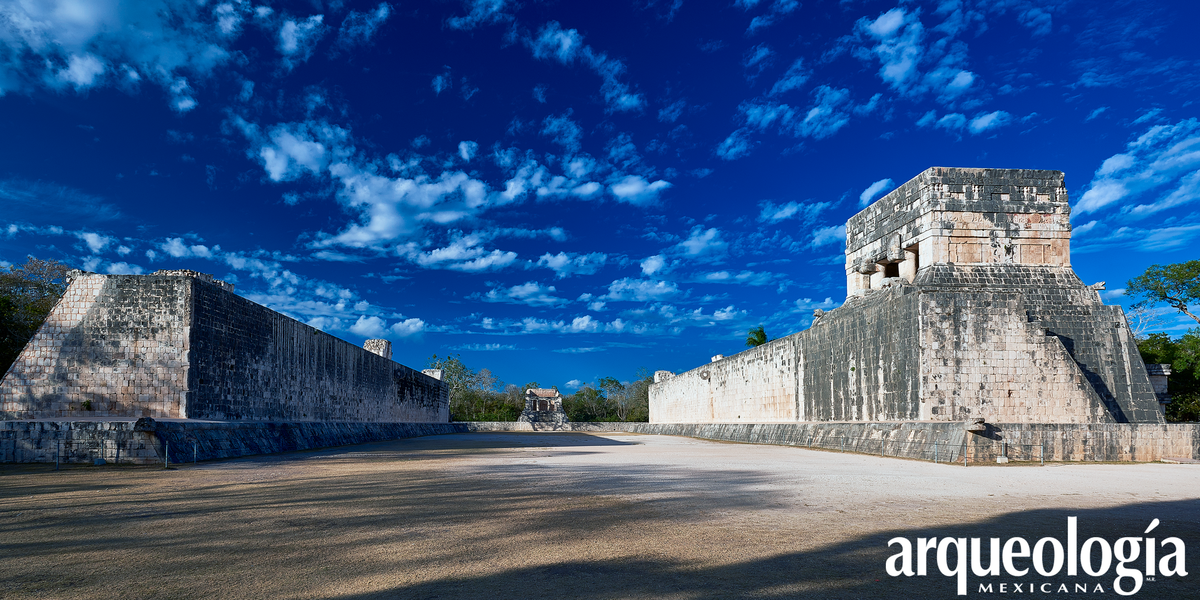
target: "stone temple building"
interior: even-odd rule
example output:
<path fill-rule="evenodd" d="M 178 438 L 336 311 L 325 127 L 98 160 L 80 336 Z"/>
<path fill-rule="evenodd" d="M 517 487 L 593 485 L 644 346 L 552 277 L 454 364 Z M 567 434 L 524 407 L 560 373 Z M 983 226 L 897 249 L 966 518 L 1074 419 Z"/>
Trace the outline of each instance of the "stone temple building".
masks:
<path fill-rule="evenodd" d="M 846 302 L 825 314 L 818 310 L 809 329 L 677 375 L 660 370 L 650 391 L 650 418 L 657 423 L 747 423 L 982 420 L 1012 423 L 1162 423 L 1158 400 L 1122 310 L 1101 302 L 1102 284 L 1086 285 L 1072 270 L 1070 260 L 1070 210 L 1062 171 L 930 168 L 853 216 L 846 224 Z"/>
<path fill-rule="evenodd" d="M 563 407 L 563 396 L 557 389 L 530 388 L 526 392 L 525 407 L 517 421 L 538 424 L 560 425 L 569 422 Z"/>

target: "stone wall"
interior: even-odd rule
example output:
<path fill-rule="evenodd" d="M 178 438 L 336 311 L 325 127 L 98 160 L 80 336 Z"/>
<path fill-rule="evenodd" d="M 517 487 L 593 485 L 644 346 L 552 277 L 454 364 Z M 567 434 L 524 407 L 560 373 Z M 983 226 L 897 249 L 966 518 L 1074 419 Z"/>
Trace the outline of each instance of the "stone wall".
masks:
<path fill-rule="evenodd" d="M 1114 421 L 1058 339 L 1030 326 L 1022 311 L 1023 307 L 1021 295 L 990 292 L 974 293 L 930 293 L 929 301 L 921 303 L 922 321 L 930 324 L 920 332 L 922 345 L 926 349 L 929 360 L 923 361 L 920 375 L 923 391 L 922 418 L 963 420 L 975 416 L 1004 421 L 1051 420 L 1062 422 Z"/>
<path fill-rule="evenodd" d="M 695 370 L 669 378 L 653 387 L 662 395 L 671 397 L 675 402 L 655 404 L 652 394 L 650 409 L 656 421 L 661 422 L 762 422 L 796 421 L 797 407 L 795 396 L 795 336 L 790 336 L 746 351 L 736 356 L 719 359 Z"/>
<path fill-rule="evenodd" d="M 799 421 L 905 421 L 919 418 L 920 391 L 915 373 L 919 372 L 919 364 L 917 294 L 911 287 L 894 286 L 865 298 L 856 299 L 845 307 L 824 314 L 798 336 L 797 353 L 798 378 L 801 384 L 796 391 L 801 410 L 796 416 Z"/>
<path fill-rule="evenodd" d="M 374 422 L 448 422 L 449 396 L 446 383 L 339 339 L 234 294 L 230 286 L 186 274 L 176 275 L 79 275 L 0 384 L 0 418 L 13 419 L 116 416 L 234 420 L 347 421 Z"/>
<path fill-rule="evenodd" d="M 968 419 L 1025 423 L 1162 423 L 1157 400 L 1121 308 L 1103 305 L 1096 289 L 1083 284 L 1069 266 L 1069 209 L 1061 172 L 933 168 L 906 183 L 847 221 L 848 296 L 844 306 L 818 316 L 807 330 L 675 376 L 658 376 L 650 389 L 650 416 L 654 423 L 766 423 L 820 421 L 960 421 Z"/>
<path fill-rule="evenodd" d="M 108 463 L 137 464 L 162 464 L 166 456 L 174 464 L 189 462 L 313 449 L 423 436 L 465 432 L 466 428 L 458 424 L 440 423 L 258 422 L 212 422 L 188 420 L 158 421 L 144 419 L 137 421 L 0 421 L 0 463 L 54 463 L 57 457 L 61 462 L 92 464 L 99 458 Z"/>
<path fill-rule="evenodd" d="M 135 430 L 133 421 L 0 421 L 0 463 L 82 463 L 91 464 L 99 458 L 111 463 L 150 464 L 162 461 L 153 436 Z"/>
<path fill-rule="evenodd" d="M 576 422 L 567 424 L 559 430 L 581 432 L 625 432 L 652 435 L 674 435 L 731 442 L 782 445 L 932 461 L 961 463 L 965 455 L 969 464 L 986 463 L 995 464 L 998 457 L 1030 462 L 1071 462 L 1075 461 L 1148 462 L 1166 459 L 1200 460 L 1200 424 L 1030 424 L 1010 423 L 988 424 L 985 431 L 977 433 L 966 431 L 962 423 L 932 422 L 827 422 L 750 424 L 746 423 L 705 424 L 601 423 Z M 537 431 L 530 424 L 507 422 L 469 422 L 454 424 L 472 432 Z"/>
<path fill-rule="evenodd" d="M 854 305 L 823 314 L 809 329 L 711 363 L 653 384 L 650 392 L 650 414 L 654 423 L 769 423 L 807 421 L 884 420 L 914 420 L 920 418 L 918 380 L 911 375 L 919 371 L 918 326 L 915 289 L 896 287 L 856 300 Z"/>
<path fill-rule="evenodd" d="M 915 285 L 896 285 L 848 300 L 845 305 L 816 319 L 810 329 L 656 382 L 650 389 L 651 420 L 656 423 L 765 423 L 811 421 L 960 421 L 975 417 L 993 421 L 1042 423 L 1161 422 L 1156 397 L 1120 309 L 1101 305 L 1094 291 L 1081 284 L 1039 287 L 1046 279 L 1025 266 L 925 271 Z"/>
<path fill-rule="evenodd" d="M 192 362 L 189 378 L 189 397 L 186 413 L 189 418 L 222 420 L 346 421 L 369 422 L 447 422 L 449 418 L 448 387 L 440 381 L 219 288 L 198 282 L 193 293 L 194 326 L 191 334 Z"/>
<path fill-rule="evenodd" d="M 57 454 L 63 463 L 91 464 L 98 458 L 110 463 L 161 464 L 168 449 L 171 463 L 177 463 L 304 450 L 422 436 L 474 432 L 623 432 L 652 435 L 673 435 L 732 442 L 781 445 L 943 462 L 995 463 L 998 456 L 1020 461 L 1155 461 L 1163 459 L 1200 460 L 1200 424 L 991 424 L 981 433 L 967 432 L 961 423 L 917 422 L 881 423 L 853 422 L 746 424 L 563 423 L 547 428 L 535 423 L 505 422 L 401 423 L 155 421 L 148 419 L 138 421 L 0 421 L 0 463 L 54 463 Z"/>
<path fill-rule="evenodd" d="M 928 300 L 922 303 L 922 353 L 924 398 L 963 418 L 976 415 L 1009 422 L 1160 422 L 1154 391 L 1121 308 L 1103 305 L 1096 290 L 1084 285 L 1069 267 L 1048 268 L 1023 265 L 933 265 L 921 272 L 915 285 Z"/>
<path fill-rule="evenodd" d="M 0 418 L 87 416 L 136 416 L 181 417 L 187 391 L 188 365 L 188 328 L 191 315 L 190 278 L 165 276 L 114 276 L 87 274 L 74 277 L 64 295 L 0 383 Z"/>

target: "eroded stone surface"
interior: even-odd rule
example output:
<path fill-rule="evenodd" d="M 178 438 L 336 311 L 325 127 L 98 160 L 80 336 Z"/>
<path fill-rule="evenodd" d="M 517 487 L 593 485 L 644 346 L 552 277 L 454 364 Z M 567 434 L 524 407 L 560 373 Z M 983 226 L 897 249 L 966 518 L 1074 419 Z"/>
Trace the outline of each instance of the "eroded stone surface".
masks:
<path fill-rule="evenodd" d="M 847 221 L 847 301 L 842 307 L 819 315 L 809 329 L 669 378 L 657 379 L 650 392 L 653 423 L 720 423 L 834 421 L 955 421 L 981 417 L 992 423 L 1160 423 L 1162 418 L 1153 389 L 1122 310 L 1102 303 L 1096 289 L 1081 282 L 1070 267 L 1069 205 L 1061 171 L 930 168 Z"/>
<path fill-rule="evenodd" d="M 449 416 L 448 386 L 443 382 L 337 338 L 232 293 L 232 286 L 182 270 L 145 275 L 76 274 L 61 300 L 0 383 L 0 419 L 106 417 L 137 417 L 248 420 L 395 422 L 448 422 Z"/>

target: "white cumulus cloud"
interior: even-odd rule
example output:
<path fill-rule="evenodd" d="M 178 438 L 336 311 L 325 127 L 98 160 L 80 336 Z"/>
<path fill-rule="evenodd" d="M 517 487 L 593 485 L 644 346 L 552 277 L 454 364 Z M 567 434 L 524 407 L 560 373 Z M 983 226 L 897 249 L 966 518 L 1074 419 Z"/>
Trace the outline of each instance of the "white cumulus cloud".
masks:
<path fill-rule="evenodd" d="M 426 324 L 422 319 L 416 318 L 408 318 L 394 323 L 388 330 L 393 334 L 399 337 L 404 338 L 416 335 L 422 333 L 426 328 Z"/>
<path fill-rule="evenodd" d="M 749 127 L 762 131 L 771 129 L 798 137 L 822 139 L 832 136 L 849 123 L 851 114 L 866 114 L 874 110 L 880 98 L 875 96 L 865 104 L 857 105 L 851 100 L 849 90 L 823 85 L 813 90 L 813 104 L 806 110 L 796 108 L 784 103 L 761 98 L 741 103 L 739 111 Z M 733 149 L 739 146 L 727 139 Z"/>
<path fill-rule="evenodd" d="M 97 83 L 97 79 L 106 71 L 107 67 L 100 59 L 89 53 L 80 55 L 74 54 L 69 57 L 67 66 L 56 73 L 56 79 L 62 83 L 71 85 L 78 91 L 88 89 Z"/>
<path fill-rule="evenodd" d="M 860 206 L 865 206 L 871 203 L 874 199 L 893 187 L 893 181 L 889 178 L 885 178 L 873 183 L 860 194 L 859 202 Z"/>
<path fill-rule="evenodd" d="M 972 119 L 968 125 L 968 130 L 973 134 L 977 134 L 1006 125 L 1011 121 L 1011 115 L 1004 111 L 995 111 L 993 112 L 979 115 Z"/>
<path fill-rule="evenodd" d="M 113 238 L 92 232 L 79 231 L 74 234 L 86 244 L 92 253 L 98 253 L 104 250 L 110 244 L 115 240 Z"/>
<path fill-rule="evenodd" d="M 427 268 L 447 269 L 469 272 L 476 272 L 502 269 L 511 265 L 517 260 L 517 253 L 495 249 L 489 251 L 482 247 L 483 238 L 476 233 L 458 237 L 447 246 L 427 251 L 420 251 L 413 242 L 403 248 L 403 253 L 411 260 L 420 266 Z"/>
<path fill-rule="evenodd" d="M 124 262 L 118 262 L 116 263 L 110 263 L 105 270 L 107 274 L 116 274 L 139 275 L 144 273 L 144 269 L 140 266 L 131 264 Z"/>
<path fill-rule="evenodd" d="M 502 302 L 528 305 L 538 307 L 562 305 L 567 303 L 566 299 L 555 296 L 556 288 L 552 286 L 544 286 L 540 283 L 532 281 L 506 288 L 496 288 L 488 292 L 483 298 L 489 302 Z"/>
<path fill-rule="evenodd" d="M 690 257 L 712 256 L 724 254 L 728 246 L 719 229 L 715 228 L 704 229 L 700 226 L 695 226 L 691 231 L 688 238 L 679 243 L 676 247 L 683 255 Z"/>
<path fill-rule="evenodd" d="M 386 322 L 378 316 L 364 316 L 359 317 L 354 324 L 350 326 L 349 331 L 355 334 L 369 338 L 379 338 L 384 334 Z"/>
<path fill-rule="evenodd" d="M 735 160 L 743 157 L 749 154 L 753 148 L 755 144 L 749 137 L 749 130 L 746 128 L 740 128 L 733 132 L 714 149 L 717 156 L 724 160 Z"/>
<path fill-rule="evenodd" d="M 661 191 L 672 186 L 669 182 L 661 180 L 650 182 L 640 175 L 628 175 L 611 184 L 609 189 L 617 200 L 631 204 L 642 206 L 655 204 Z"/>
<path fill-rule="evenodd" d="M 604 253 L 574 254 L 573 253 L 560 252 L 556 254 L 545 253 L 539 259 L 536 265 L 553 269 L 559 279 L 574 275 L 589 275 L 595 273 L 607 263 L 608 256 Z"/>
<path fill-rule="evenodd" d="M 940 102 L 951 103 L 974 86 L 978 76 L 967 68 L 967 45 L 955 37 L 965 29 L 956 20 L 962 17 L 957 4 L 946 3 L 933 13 L 946 15 L 946 22 L 928 31 L 921 21 L 919 9 L 911 10 L 901 7 L 890 9 L 874 19 L 861 18 L 856 25 L 856 34 L 862 45 L 855 48 L 853 54 L 864 61 L 877 61 L 880 66 L 878 73 L 881 80 L 903 95 L 915 98 L 931 92 Z M 942 35 L 936 41 L 930 33 Z"/>
<path fill-rule="evenodd" d="M 357 46 L 367 45 L 380 27 L 389 17 L 392 11 L 391 7 L 387 2 L 382 2 L 372 11 L 362 12 L 350 11 L 343 20 L 340 26 L 335 46 L 342 50 L 349 50 Z"/>
<path fill-rule="evenodd" d="M 1106 159 L 1097 170 L 1095 175 L 1073 211 L 1078 215 L 1099 211 L 1113 204 L 1121 205 L 1121 214 L 1137 218 L 1144 217 L 1200 199 L 1200 120 L 1190 118 L 1171 125 L 1154 125 L 1128 144 L 1125 150 Z"/>
<path fill-rule="evenodd" d="M 288 70 L 309 59 L 316 45 L 326 32 L 323 15 L 313 15 L 304 20 L 284 19 L 278 31 L 278 38 L 277 49 L 283 56 L 283 64 Z"/>
<path fill-rule="evenodd" d="M 845 243 L 846 235 L 845 224 L 841 225 L 830 226 L 819 228 L 814 231 L 811 246 L 815 248 L 836 243 Z"/>
<path fill-rule="evenodd" d="M 183 0 L 143 0 L 136 2 L 58 0 L 0 2 L 0 45 L 7 49 L 0 56 L 0 93 L 29 93 L 43 86 L 57 89 L 68 86 L 80 91 L 107 85 L 138 87 L 142 82 L 151 82 L 166 90 L 170 106 L 181 113 L 196 106 L 191 82 L 201 82 L 230 61 L 243 16 L 251 9 L 248 3 L 230 2 L 216 4 Z"/>
<path fill-rule="evenodd" d="M 640 264 L 641 269 L 644 275 L 652 275 L 661 271 L 662 271 L 666 263 L 664 257 L 661 255 L 655 255 L 650 257 L 643 259 Z"/>
<path fill-rule="evenodd" d="M 625 278 L 611 282 L 608 293 L 605 298 L 611 301 L 636 301 L 640 302 L 664 300 L 679 294 L 679 288 L 673 283 L 669 282 Z"/>
<path fill-rule="evenodd" d="M 803 58 L 797 58 L 785 73 L 772 87 L 768 95 L 773 96 L 782 94 L 791 90 L 798 89 L 811 77 L 811 71 L 805 67 Z"/>
<path fill-rule="evenodd" d="M 547 116 L 543 121 L 543 126 L 541 134 L 549 137 L 566 151 L 572 153 L 578 153 L 581 146 L 582 128 L 570 118 L 571 111 L 563 114 Z"/>
<path fill-rule="evenodd" d="M 508 0 L 465 0 L 463 3 L 469 11 L 463 16 L 455 16 L 447 19 L 446 24 L 453 29 L 468 30 L 494 23 L 511 19 L 511 15 L 504 12 Z"/>
<path fill-rule="evenodd" d="M 522 39 L 529 46 L 534 57 L 543 60 L 555 60 L 565 65 L 570 65 L 579 60 L 591 68 L 602 79 L 601 92 L 605 99 L 609 111 L 630 111 L 642 109 L 644 102 L 642 95 L 631 90 L 629 85 L 622 81 L 626 66 L 619 60 L 610 58 L 605 53 L 594 50 L 591 46 L 584 44 L 582 35 L 575 29 L 565 29 L 556 21 L 549 21 L 533 36 Z"/>
<path fill-rule="evenodd" d="M 472 161 L 478 150 L 478 143 L 471 141 L 463 141 L 458 144 L 459 156 L 465 161 Z"/>
<path fill-rule="evenodd" d="M 158 247 L 163 251 L 175 258 L 213 258 L 220 250 L 220 246 L 215 246 L 211 249 L 205 245 L 199 244 L 187 245 L 182 238 L 169 238 Z"/>

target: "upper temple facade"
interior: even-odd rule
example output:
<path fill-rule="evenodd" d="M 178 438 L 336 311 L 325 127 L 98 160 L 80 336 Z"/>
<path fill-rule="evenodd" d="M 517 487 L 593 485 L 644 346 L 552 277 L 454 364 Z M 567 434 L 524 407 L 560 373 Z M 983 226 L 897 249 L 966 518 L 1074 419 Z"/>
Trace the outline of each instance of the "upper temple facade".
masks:
<path fill-rule="evenodd" d="M 976 266 L 1019 265 L 1070 268 L 1070 210 L 1062 171 L 943 168 L 930 168 L 852 217 L 847 223 L 846 258 L 847 296 L 863 295 L 867 290 L 880 289 L 898 277 L 912 284 L 921 268 L 937 265 Z"/>
<path fill-rule="evenodd" d="M 847 301 L 837 309 L 816 316 L 808 329 L 674 376 L 664 372 L 650 389 L 651 421 L 666 423 L 849 421 L 951 421 L 972 419 L 1023 423 L 1162 422 L 1158 401 L 1121 308 L 1102 304 L 1097 287 L 1085 285 L 1070 267 L 1070 209 L 1062 172 L 1042 170 L 934 168 L 924 171 L 849 219 L 846 225 Z"/>

